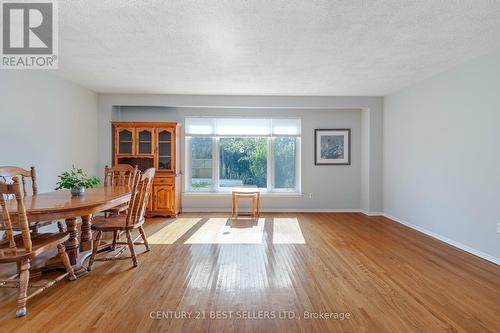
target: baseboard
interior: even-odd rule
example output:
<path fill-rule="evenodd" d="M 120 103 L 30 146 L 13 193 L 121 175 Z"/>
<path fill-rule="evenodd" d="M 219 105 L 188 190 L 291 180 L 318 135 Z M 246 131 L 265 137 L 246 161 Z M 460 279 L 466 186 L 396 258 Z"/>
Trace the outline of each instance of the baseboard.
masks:
<path fill-rule="evenodd" d="M 360 210 L 360 212 L 368 216 L 384 216 L 384 213 L 382 212 L 369 212 L 365 210 Z"/>
<path fill-rule="evenodd" d="M 383 215 L 387 218 L 401 224 L 430 236 L 469 253 L 491 262 L 497 265 L 500 265 L 500 258 L 495 257 L 470 247 L 466 245 L 433 232 L 421 227 L 408 222 L 402 219 L 396 217 L 389 214 L 384 213 Z"/>
<path fill-rule="evenodd" d="M 294 213 L 309 212 L 313 213 L 313 212 L 348 213 L 364 213 L 364 211 L 359 209 L 304 209 L 296 208 L 298 209 L 292 208 L 265 208 L 260 211 L 264 213 L 269 212 L 281 212 L 285 213 L 287 212 Z M 205 212 L 222 213 L 231 212 L 230 208 L 187 208 L 183 207 L 182 212 Z"/>
<path fill-rule="evenodd" d="M 297 212 L 295 213 L 304 212 L 316 212 L 347 213 L 362 213 L 368 216 L 384 216 L 384 212 L 369 212 L 365 210 L 359 209 L 314 209 L 292 208 L 266 208 L 260 210 L 263 212 Z M 225 212 L 230 212 L 230 208 L 187 208 L 183 207 L 183 212 L 222 212 L 227 213 Z"/>

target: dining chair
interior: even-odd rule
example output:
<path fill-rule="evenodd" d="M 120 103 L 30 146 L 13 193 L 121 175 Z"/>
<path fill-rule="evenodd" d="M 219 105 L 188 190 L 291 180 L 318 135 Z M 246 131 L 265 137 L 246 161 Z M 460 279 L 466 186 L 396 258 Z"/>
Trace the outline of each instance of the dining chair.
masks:
<path fill-rule="evenodd" d="M 95 216 L 92 222 L 91 229 L 97 233 L 93 245 L 93 249 L 87 269 L 90 272 L 95 261 L 104 261 L 115 260 L 132 259 L 133 266 L 137 267 L 138 263 L 134 245 L 144 245 L 147 251 L 151 250 L 147 240 L 143 226 L 144 222 L 144 216 L 151 191 L 155 171 L 154 167 L 146 170 L 143 174 L 137 173 L 133 182 L 131 198 L 128 205 L 127 214 L 114 215 L 107 218 L 104 216 Z M 102 236 L 104 232 L 123 233 L 127 236 L 127 242 L 116 241 L 116 245 L 125 245 L 112 256 L 97 257 L 97 253 Z M 138 230 L 139 234 L 136 238 L 132 238 L 132 230 Z M 130 252 L 130 256 L 122 256 L 122 253 L 126 250 L 127 246 Z M 142 242 L 138 242 L 138 238 L 142 238 Z"/>
<path fill-rule="evenodd" d="M 112 167 L 105 166 L 104 179 L 104 186 L 132 186 L 133 184 L 134 178 L 138 171 L 137 165 L 134 167 L 130 165 L 126 164 L 118 164 Z M 104 211 L 105 216 L 107 217 L 111 215 L 119 214 L 127 210 L 128 205 L 124 204 L 114 208 Z"/>
<path fill-rule="evenodd" d="M 16 313 L 17 317 L 25 316 L 27 312 L 26 305 L 28 299 L 40 293 L 51 286 L 55 283 L 67 277 L 72 281 L 77 280 L 65 249 L 64 242 L 69 239 L 69 233 L 37 233 L 30 230 L 25 208 L 24 203 L 24 190 L 18 177 L 12 177 L 12 184 L 0 183 L 0 205 L 2 212 L 2 220 L 0 223 L 4 228 L 7 237 L 0 242 L 0 264 L 9 263 L 16 263 L 18 268 L 16 274 L 6 279 L 0 279 L 0 287 L 7 288 L 19 288 L 18 297 L 18 307 Z M 59 256 L 66 270 L 66 272 L 47 282 L 39 284 L 30 284 L 30 269 L 32 261 L 43 253 L 53 248 L 57 248 Z M 14 195 L 17 206 L 17 214 L 8 211 L 6 197 Z M 19 227 L 21 233 L 16 235 L 13 232 L 15 224 Z M 28 296 L 28 289 L 30 288 L 37 288 Z"/>
<path fill-rule="evenodd" d="M 31 193 L 28 194 L 34 195 L 38 193 L 37 175 L 35 167 L 33 166 L 28 170 L 24 169 L 20 167 L 12 166 L 0 166 L 0 183 L 5 183 L 7 184 L 12 183 L 12 178 L 17 176 L 21 178 L 22 189 L 24 196 L 28 195 L 26 179 L 29 177 L 31 185 Z M 38 231 L 38 228 L 52 223 L 55 221 L 32 221 L 29 228 L 36 232 Z M 58 227 L 60 232 L 65 232 L 65 227 L 63 222 L 57 220 Z"/>
<path fill-rule="evenodd" d="M 132 186 L 136 175 L 139 171 L 137 166 L 134 167 L 128 164 L 118 164 L 112 167 L 105 165 L 104 180 L 104 186 Z M 106 218 L 113 215 L 117 215 L 127 211 L 128 205 L 129 204 L 125 203 L 116 207 L 114 207 L 103 212 Z M 116 244 L 119 240 L 122 233 L 117 231 L 113 233 L 113 240 L 111 245 L 110 250 L 115 250 Z"/>
<path fill-rule="evenodd" d="M 27 195 L 26 178 L 31 178 L 31 194 L 37 194 L 38 190 L 37 179 L 35 167 L 32 166 L 29 171 L 20 167 L 12 166 L 0 166 L 0 180 L 5 183 L 9 183 L 14 176 L 21 177 L 22 189 L 25 197 Z"/>
<path fill-rule="evenodd" d="M 128 186 L 133 184 L 134 177 L 138 170 L 136 165 L 135 167 L 128 164 L 118 164 L 112 167 L 105 165 L 105 171 L 104 186 Z"/>

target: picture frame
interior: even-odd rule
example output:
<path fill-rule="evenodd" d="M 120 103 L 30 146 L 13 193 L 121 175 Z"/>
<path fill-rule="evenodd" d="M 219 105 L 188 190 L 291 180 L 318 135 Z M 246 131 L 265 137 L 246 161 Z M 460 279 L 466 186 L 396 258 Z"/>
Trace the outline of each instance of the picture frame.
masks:
<path fill-rule="evenodd" d="M 315 155 L 315 165 L 351 165 L 351 129 L 315 129 L 314 149 Z"/>

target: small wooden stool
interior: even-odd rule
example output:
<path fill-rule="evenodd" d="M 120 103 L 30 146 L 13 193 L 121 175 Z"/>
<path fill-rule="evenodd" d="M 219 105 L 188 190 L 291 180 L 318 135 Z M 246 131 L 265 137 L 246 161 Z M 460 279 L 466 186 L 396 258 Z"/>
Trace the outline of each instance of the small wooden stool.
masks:
<path fill-rule="evenodd" d="M 252 200 L 252 211 L 250 212 L 250 216 L 254 217 L 258 217 L 260 213 L 260 192 L 258 191 L 232 191 L 232 217 L 236 217 L 239 215 L 238 210 L 238 200 L 241 198 L 248 198 Z"/>

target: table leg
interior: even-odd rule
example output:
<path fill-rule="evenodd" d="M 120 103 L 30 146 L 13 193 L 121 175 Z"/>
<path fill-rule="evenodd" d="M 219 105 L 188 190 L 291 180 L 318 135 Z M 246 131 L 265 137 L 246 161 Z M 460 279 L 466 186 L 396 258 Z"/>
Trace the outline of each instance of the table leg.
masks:
<path fill-rule="evenodd" d="M 85 250 L 86 255 L 81 256 L 80 249 L 80 243 L 78 239 L 78 232 L 77 227 L 76 218 L 66 219 L 67 230 L 68 230 L 70 237 L 68 241 L 65 244 L 67 254 L 74 269 L 76 276 L 79 277 L 87 274 L 87 270 L 82 266 L 83 262 L 86 257 L 90 252 Z M 90 223 L 91 215 L 82 217 L 82 239 L 86 240 L 90 231 Z M 87 244 L 82 247 L 86 248 Z M 91 242 L 91 235 L 90 240 Z"/>
<path fill-rule="evenodd" d="M 88 215 L 86 216 L 82 216 L 81 234 L 80 251 L 91 251 L 92 249 L 92 240 L 91 223 L 92 215 Z"/>
<path fill-rule="evenodd" d="M 79 243 L 78 236 L 77 223 L 76 218 L 69 218 L 64 222 L 66 222 L 67 230 L 69 233 L 69 239 L 65 242 L 66 251 L 69 257 L 71 265 L 75 265 L 78 263 L 79 251 Z"/>
<path fill-rule="evenodd" d="M 238 197 L 239 196 L 235 195 L 235 218 L 239 217 L 238 216 Z"/>
<path fill-rule="evenodd" d="M 252 206 L 251 217 L 256 217 L 256 204 L 255 197 L 252 197 Z"/>

